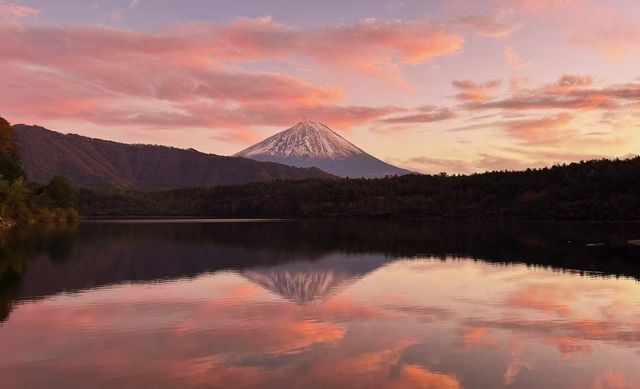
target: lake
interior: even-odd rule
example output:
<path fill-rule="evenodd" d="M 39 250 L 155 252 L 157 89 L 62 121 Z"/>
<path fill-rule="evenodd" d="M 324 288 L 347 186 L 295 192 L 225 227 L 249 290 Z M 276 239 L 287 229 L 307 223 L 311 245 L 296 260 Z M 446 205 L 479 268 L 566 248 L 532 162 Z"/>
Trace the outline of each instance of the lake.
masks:
<path fill-rule="evenodd" d="M 350 219 L 346 220 L 260 221 L 85 222 L 75 226 L 15 230 L 0 237 L 0 388 L 157 388 L 161 387 L 388 388 L 640 388 L 640 247 L 627 243 L 640 238 L 639 224 L 600 224 L 445 222 L 412 220 Z"/>

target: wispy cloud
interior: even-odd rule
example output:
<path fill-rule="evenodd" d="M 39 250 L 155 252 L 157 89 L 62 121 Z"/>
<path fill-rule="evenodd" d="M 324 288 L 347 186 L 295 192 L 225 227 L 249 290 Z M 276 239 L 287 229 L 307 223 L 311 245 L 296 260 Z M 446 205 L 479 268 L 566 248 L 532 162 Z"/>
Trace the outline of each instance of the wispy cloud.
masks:
<path fill-rule="evenodd" d="M 506 60 L 513 70 L 527 70 L 531 68 L 533 64 L 533 61 L 524 61 L 518 52 L 510 46 L 507 46 L 504 51 L 504 55 Z"/>
<path fill-rule="evenodd" d="M 453 87 L 457 89 L 460 92 L 454 97 L 458 100 L 464 102 L 471 102 L 480 103 L 489 100 L 501 85 L 501 80 L 493 80 L 481 83 L 474 82 L 470 80 L 457 80 L 452 82 Z"/>
<path fill-rule="evenodd" d="M 23 19 L 33 18 L 39 15 L 39 11 L 37 9 L 30 7 L 7 2 L 3 1 L 0 1 L 0 23 L 7 25 L 16 24 L 20 23 Z"/>

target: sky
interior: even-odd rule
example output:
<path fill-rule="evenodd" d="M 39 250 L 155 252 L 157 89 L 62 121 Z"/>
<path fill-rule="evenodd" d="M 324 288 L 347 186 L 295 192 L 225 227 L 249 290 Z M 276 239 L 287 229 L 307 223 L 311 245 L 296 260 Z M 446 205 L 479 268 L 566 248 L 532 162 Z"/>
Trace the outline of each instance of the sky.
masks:
<path fill-rule="evenodd" d="M 597 158 L 626 158 L 640 153 L 640 4 L 635 0 L 371 0 L 306 2 L 290 0 L 178 0 L 0 0 L 0 114 L 13 123 L 38 124 L 53 130 L 131 143 L 152 143 L 230 155 L 303 120 L 321 121 L 366 151 L 390 163 L 419 172 L 462 174 L 492 170 L 515 170 Z"/>

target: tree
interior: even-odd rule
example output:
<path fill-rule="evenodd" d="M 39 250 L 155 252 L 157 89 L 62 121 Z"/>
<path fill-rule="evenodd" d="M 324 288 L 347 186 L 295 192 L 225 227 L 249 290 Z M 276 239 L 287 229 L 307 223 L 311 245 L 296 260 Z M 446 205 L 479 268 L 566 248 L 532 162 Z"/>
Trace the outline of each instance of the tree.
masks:
<path fill-rule="evenodd" d="M 55 176 L 45 188 L 45 192 L 50 201 L 50 205 L 55 208 L 71 208 L 75 206 L 76 200 L 75 190 L 64 177 L 59 176 Z"/>
<path fill-rule="evenodd" d="M 24 178 L 25 174 L 21 167 L 19 163 L 16 159 L 12 158 L 7 154 L 1 151 L 0 152 L 0 179 L 6 180 L 12 182 L 20 178 Z"/>
<path fill-rule="evenodd" d="M 13 129 L 8 121 L 1 117 L 0 118 L 0 179 L 4 179 L 11 182 L 20 178 L 24 178 L 25 174 L 20 165 L 18 151 L 18 147 Z"/>
<path fill-rule="evenodd" d="M 0 117 L 0 151 L 7 153 L 11 157 L 18 159 L 18 148 L 13 129 L 9 122 L 5 118 Z"/>

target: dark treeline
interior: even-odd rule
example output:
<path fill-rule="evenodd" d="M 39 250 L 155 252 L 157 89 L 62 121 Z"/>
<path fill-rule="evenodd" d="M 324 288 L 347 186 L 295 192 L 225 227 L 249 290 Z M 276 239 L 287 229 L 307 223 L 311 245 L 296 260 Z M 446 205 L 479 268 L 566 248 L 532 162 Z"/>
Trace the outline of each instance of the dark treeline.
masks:
<path fill-rule="evenodd" d="M 301 181 L 282 181 L 205 189 L 189 189 L 160 192 L 148 192 L 129 190 L 79 191 L 79 205 L 82 215 L 98 217 L 138 216 L 284 217 L 353 216 L 404 216 L 458 218 L 569 220 L 640 220 L 640 158 L 624 160 L 600 160 L 515 172 L 494 172 L 465 176 L 429 175 L 411 175 L 378 179 L 309 180 Z"/>
<path fill-rule="evenodd" d="M 0 228 L 10 226 L 17 222 L 59 221 L 79 218 L 78 214 L 74 207 L 77 199 L 75 191 L 63 177 L 54 177 L 48 185 L 41 185 L 28 183 L 25 173 L 20 164 L 18 149 L 15 133 L 9 122 L 0 117 Z"/>

